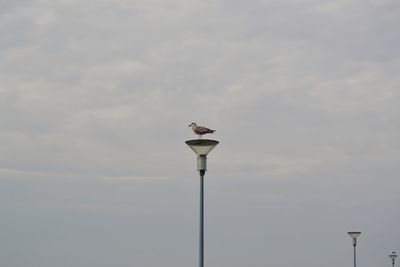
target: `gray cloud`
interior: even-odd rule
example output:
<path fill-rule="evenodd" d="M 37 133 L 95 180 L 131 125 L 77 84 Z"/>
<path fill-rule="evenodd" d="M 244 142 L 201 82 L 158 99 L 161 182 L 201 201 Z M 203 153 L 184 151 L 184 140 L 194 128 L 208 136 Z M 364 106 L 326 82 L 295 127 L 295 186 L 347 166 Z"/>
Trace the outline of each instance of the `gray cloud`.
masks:
<path fill-rule="evenodd" d="M 207 264 L 216 266 L 315 265 L 338 266 L 352 263 L 351 244 L 346 231 L 361 230 L 359 263 L 365 266 L 388 264 L 387 253 L 400 246 L 396 243 L 398 216 L 396 212 L 399 147 L 399 52 L 399 4 L 395 1 L 254 1 L 250 3 L 242 1 L 60 1 L 21 1 L 0 3 L 0 142 L 2 150 L 0 157 L 1 208 L 6 219 L 0 225 L 5 231 L 0 246 L 5 253 L 2 262 L 8 266 L 91 266 L 187 266 L 196 262 L 197 185 L 194 155 L 183 142 L 194 137 L 187 125 L 193 121 L 218 129 L 215 138 L 222 142 L 209 157 L 209 172 L 207 176 Z"/>

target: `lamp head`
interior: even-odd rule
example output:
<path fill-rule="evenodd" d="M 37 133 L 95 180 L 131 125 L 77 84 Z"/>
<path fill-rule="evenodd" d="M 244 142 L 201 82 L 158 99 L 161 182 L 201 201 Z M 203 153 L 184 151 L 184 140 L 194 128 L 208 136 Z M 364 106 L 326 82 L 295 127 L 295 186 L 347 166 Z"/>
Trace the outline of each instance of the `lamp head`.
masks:
<path fill-rule="evenodd" d="M 392 252 L 391 256 L 390 254 L 389 257 L 394 261 L 396 257 L 397 257 L 396 252 Z"/>
<path fill-rule="evenodd" d="M 205 157 L 219 142 L 215 140 L 203 139 L 196 139 L 194 140 L 189 140 L 185 142 L 198 156 L 202 156 Z"/>
<path fill-rule="evenodd" d="M 349 236 L 353 238 L 354 239 L 355 239 L 362 233 L 360 232 L 348 232 Z"/>
<path fill-rule="evenodd" d="M 351 237 L 353 242 L 353 246 L 356 247 L 357 243 L 357 237 L 362 233 L 360 232 L 348 232 L 349 236 Z"/>

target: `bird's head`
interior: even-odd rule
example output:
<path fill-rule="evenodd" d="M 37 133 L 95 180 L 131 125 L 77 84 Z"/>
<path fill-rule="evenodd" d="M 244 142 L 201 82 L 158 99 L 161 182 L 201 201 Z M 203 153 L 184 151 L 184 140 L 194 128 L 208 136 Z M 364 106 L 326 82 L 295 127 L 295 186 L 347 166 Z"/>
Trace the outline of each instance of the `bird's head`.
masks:
<path fill-rule="evenodd" d="M 196 123 L 192 122 L 194 123 L 192 123 L 187 127 L 196 126 Z"/>

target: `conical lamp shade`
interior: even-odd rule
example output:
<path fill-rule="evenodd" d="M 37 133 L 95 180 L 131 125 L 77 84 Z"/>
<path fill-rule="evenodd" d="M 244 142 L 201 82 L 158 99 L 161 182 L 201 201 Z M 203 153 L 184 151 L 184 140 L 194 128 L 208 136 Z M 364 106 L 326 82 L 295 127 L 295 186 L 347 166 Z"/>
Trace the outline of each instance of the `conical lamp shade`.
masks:
<path fill-rule="evenodd" d="M 198 156 L 206 156 L 219 142 L 215 140 L 203 139 L 197 139 L 193 140 L 189 140 L 185 142 Z"/>
<path fill-rule="evenodd" d="M 396 252 L 392 252 L 392 254 L 388 256 L 392 259 L 393 260 L 398 256 L 394 253 Z"/>
<path fill-rule="evenodd" d="M 361 233 L 362 232 L 348 232 L 349 236 L 353 238 L 357 238 Z"/>

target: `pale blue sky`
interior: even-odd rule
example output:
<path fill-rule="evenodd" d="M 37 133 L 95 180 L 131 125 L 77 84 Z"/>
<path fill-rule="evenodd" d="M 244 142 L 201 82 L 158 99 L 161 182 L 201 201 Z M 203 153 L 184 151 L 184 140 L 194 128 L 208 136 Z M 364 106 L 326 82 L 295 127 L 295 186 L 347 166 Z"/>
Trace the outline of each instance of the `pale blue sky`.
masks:
<path fill-rule="evenodd" d="M 310 0 L 276 1 L 202 0 L 120 0 L 76 1 L 70 0 L 32 1 L 0 1 L 0 213 L 0 265 L 10 267 L 80 267 L 97 266 L 184 267 L 197 265 L 198 182 L 194 154 L 183 142 L 196 137 L 187 126 L 193 121 L 217 130 L 213 137 L 221 142 L 209 157 L 206 178 L 206 265 L 222 267 L 352 266 L 352 245 L 346 231 L 362 231 L 359 241 L 359 265 L 365 267 L 390 265 L 389 253 L 394 250 L 400 251 L 399 178 L 400 52 L 400 2 L 387 0 L 352 0 L 332 1 Z"/>

